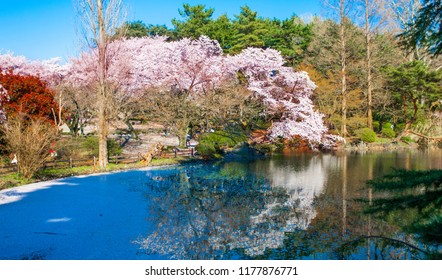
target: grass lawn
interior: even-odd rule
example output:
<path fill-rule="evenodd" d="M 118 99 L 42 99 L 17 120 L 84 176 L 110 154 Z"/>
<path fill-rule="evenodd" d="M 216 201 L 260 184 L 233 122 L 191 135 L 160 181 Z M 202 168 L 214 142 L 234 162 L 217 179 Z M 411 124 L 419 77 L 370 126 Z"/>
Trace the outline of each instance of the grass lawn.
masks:
<path fill-rule="evenodd" d="M 45 181 L 60 178 L 79 175 L 85 175 L 101 172 L 92 166 L 77 166 L 79 167 L 67 168 L 54 168 L 41 170 L 30 179 L 26 179 L 16 173 L 7 174 L 0 176 L 0 190 L 41 181 Z M 147 166 L 160 166 L 178 164 L 194 161 L 196 159 L 185 157 L 179 157 L 175 158 L 167 158 L 153 159 L 151 163 Z M 113 163 L 109 163 L 107 168 L 104 172 L 109 172 L 121 170 L 136 169 L 145 167 L 139 162 L 133 163 L 121 163 L 117 164 Z"/>

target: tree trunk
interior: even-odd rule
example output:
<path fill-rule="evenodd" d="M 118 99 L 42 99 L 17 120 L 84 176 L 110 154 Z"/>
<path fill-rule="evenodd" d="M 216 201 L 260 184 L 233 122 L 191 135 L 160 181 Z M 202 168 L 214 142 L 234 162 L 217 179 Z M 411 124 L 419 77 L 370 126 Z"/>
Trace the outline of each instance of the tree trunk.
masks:
<path fill-rule="evenodd" d="M 76 0 L 83 23 L 84 30 L 84 36 L 89 45 L 93 53 L 97 55 L 96 61 L 92 64 L 94 68 L 96 62 L 96 74 L 97 80 L 94 84 L 96 91 L 96 95 L 92 97 L 96 103 L 95 110 L 97 122 L 97 129 L 99 141 L 99 154 L 98 163 L 101 170 L 106 169 L 108 162 L 107 142 L 109 123 L 114 104 L 114 90 L 111 89 L 111 84 L 108 78 L 108 71 L 109 63 L 112 58 L 108 53 L 108 47 L 113 39 L 113 34 L 123 21 L 123 17 L 121 7 L 121 0 Z M 119 83 L 115 81 L 112 85 L 112 89 Z M 82 129 L 83 124 L 79 127 Z"/>
<path fill-rule="evenodd" d="M 187 129 L 183 130 L 178 133 L 179 143 L 179 147 L 186 147 L 187 141 L 187 137 L 189 130 L 190 129 Z"/>
<path fill-rule="evenodd" d="M 345 29 L 345 13 L 344 9 L 345 5 L 344 0 L 340 0 L 340 31 L 341 51 L 340 55 L 341 61 L 341 84 L 342 106 L 341 108 L 342 114 L 341 133 L 343 137 L 347 136 L 347 125 L 346 127 L 347 119 L 347 95 L 346 72 L 346 52 Z"/>
<path fill-rule="evenodd" d="M 367 70 L 366 68 L 367 74 L 367 103 L 368 101 L 367 108 L 367 124 L 368 128 L 373 129 L 372 104 L 372 83 L 371 48 L 371 36 L 369 22 L 369 0 L 365 0 L 365 25 L 366 47 L 366 64 Z"/>
<path fill-rule="evenodd" d="M 99 153 L 98 160 L 100 170 L 105 170 L 108 164 L 108 151 L 107 147 L 108 125 L 105 104 L 102 104 L 99 109 L 98 124 L 99 149 Z"/>
<path fill-rule="evenodd" d="M 103 14 L 103 5 L 102 0 L 97 0 L 98 21 L 99 35 L 97 47 L 98 49 L 98 56 L 99 78 L 99 86 L 98 90 L 99 92 L 97 100 L 98 104 L 98 119 L 99 149 L 99 167 L 101 170 L 105 170 L 108 164 L 107 140 L 108 128 L 107 110 L 108 92 L 106 85 L 106 79 L 107 75 L 106 66 L 106 48 L 107 42 L 105 26 L 105 20 Z"/>

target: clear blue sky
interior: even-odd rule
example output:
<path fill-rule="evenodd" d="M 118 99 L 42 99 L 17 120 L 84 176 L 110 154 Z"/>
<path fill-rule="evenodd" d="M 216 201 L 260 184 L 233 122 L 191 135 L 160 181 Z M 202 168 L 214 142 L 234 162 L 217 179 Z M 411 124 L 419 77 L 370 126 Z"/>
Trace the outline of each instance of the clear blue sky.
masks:
<path fill-rule="evenodd" d="M 10 51 L 17 55 L 23 55 L 31 59 L 47 59 L 55 57 L 60 57 L 65 60 L 77 54 L 80 47 L 81 38 L 77 33 L 78 22 L 73 5 L 73 0 L 0 0 L 0 54 Z M 320 0 L 214 0 L 210 1 L 198 0 L 125 0 L 124 2 L 127 12 L 127 21 L 141 20 L 145 23 L 160 24 L 165 24 L 169 26 L 172 18 L 180 18 L 178 9 L 182 9 L 183 2 L 193 5 L 202 4 L 215 9 L 215 18 L 224 13 L 231 17 L 239 13 L 241 6 L 248 5 L 253 10 L 257 11 L 259 16 L 266 17 L 284 19 L 294 14 L 304 17 L 320 13 Z"/>

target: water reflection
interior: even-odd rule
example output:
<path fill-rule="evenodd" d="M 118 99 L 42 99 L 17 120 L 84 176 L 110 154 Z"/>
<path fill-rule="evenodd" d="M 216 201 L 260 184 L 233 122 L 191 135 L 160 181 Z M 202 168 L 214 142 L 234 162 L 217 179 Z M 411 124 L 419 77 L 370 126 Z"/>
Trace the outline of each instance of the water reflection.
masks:
<path fill-rule="evenodd" d="M 292 199 L 286 189 L 281 187 L 272 187 L 267 180 L 260 176 L 249 173 L 243 168 L 228 166 L 206 166 L 190 166 L 186 168 L 163 173 L 155 176 L 146 184 L 150 189 L 147 193 L 148 198 L 152 201 L 149 216 L 149 221 L 157 225 L 157 229 L 146 238 L 141 241 L 142 245 L 148 252 L 164 255 L 177 259 L 195 259 L 232 258 L 232 249 L 244 249 L 245 253 L 252 256 L 262 254 L 266 248 L 276 248 L 282 245 L 284 237 L 284 232 L 307 227 L 310 212 L 302 210 L 301 199 Z"/>
<path fill-rule="evenodd" d="M 441 153 L 426 154 L 417 152 L 378 154 L 356 154 L 322 155 L 307 154 L 279 157 L 247 163 L 225 163 L 213 165 L 191 165 L 177 169 L 147 172 L 144 190 L 150 206 L 147 220 L 155 229 L 138 241 L 148 254 L 159 254 L 166 258 L 179 259 L 222 259 L 245 258 L 282 259 L 404 259 L 423 258 L 422 253 L 405 244 L 413 244 L 419 246 L 412 237 L 403 233 L 392 223 L 376 219 L 363 213 L 364 203 L 358 199 L 371 197 L 371 190 L 364 187 L 365 181 L 387 173 L 393 168 L 408 168 L 419 169 L 442 168 Z M 404 242 L 391 242 L 397 240 Z"/>

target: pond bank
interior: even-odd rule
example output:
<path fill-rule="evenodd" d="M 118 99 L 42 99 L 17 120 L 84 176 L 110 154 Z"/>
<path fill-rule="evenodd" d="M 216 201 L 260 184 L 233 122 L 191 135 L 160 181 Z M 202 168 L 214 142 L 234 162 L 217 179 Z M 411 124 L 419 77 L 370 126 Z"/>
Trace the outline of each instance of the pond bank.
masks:
<path fill-rule="evenodd" d="M 378 239 L 360 239 L 367 235 L 368 225 L 371 235 L 397 239 L 401 235 L 410 243 L 413 237 L 403 232 L 396 223 L 403 220 L 396 219 L 387 226 L 385 220 L 363 214 L 363 200 L 371 194 L 364 186 L 366 180 L 382 176 L 395 169 L 425 170 L 442 168 L 442 151 L 411 151 L 404 151 L 330 154 L 324 153 L 309 153 L 275 156 L 248 162 L 215 161 L 208 164 L 187 164 L 163 168 L 153 168 L 71 177 L 0 191 L 0 229 L 5 239 L 0 245 L 0 259 L 67 259 L 71 260 L 96 259 L 130 260 L 143 259 L 318 259 L 398 259 L 421 259 L 426 257 L 396 243 Z"/>
<path fill-rule="evenodd" d="M 0 177 L 0 190 L 8 189 L 24 185 L 40 182 L 48 181 L 63 178 L 85 175 L 104 174 L 104 173 L 120 171 L 131 170 L 144 168 L 140 162 L 135 163 L 125 164 L 116 164 L 110 163 L 105 171 L 98 171 L 92 166 L 82 166 L 70 168 L 50 169 L 41 170 L 37 174 L 35 178 L 29 179 L 25 179 L 21 177 L 16 173 L 7 174 Z M 179 158 L 174 158 L 154 159 L 148 167 L 161 167 L 193 162 L 200 159 Z"/>
<path fill-rule="evenodd" d="M 341 146 L 337 148 L 337 151 L 377 151 L 381 152 L 384 151 L 409 150 L 417 150 L 420 146 L 416 143 L 401 143 L 403 142 L 397 143 L 390 142 L 386 143 L 370 143 L 360 142 L 356 144 L 348 144 Z"/>

